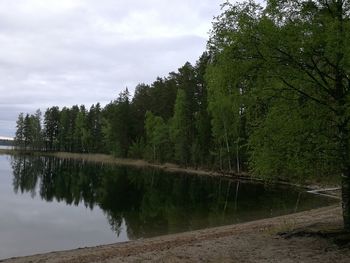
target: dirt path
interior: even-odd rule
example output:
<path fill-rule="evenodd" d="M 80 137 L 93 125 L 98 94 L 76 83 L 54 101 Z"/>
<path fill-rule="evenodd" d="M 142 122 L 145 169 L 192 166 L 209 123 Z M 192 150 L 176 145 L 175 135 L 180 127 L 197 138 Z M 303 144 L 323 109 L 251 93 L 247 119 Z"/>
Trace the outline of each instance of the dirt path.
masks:
<path fill-rule="evenodd" d="M 183 233 L 117 244 L 75 250 L 63 252 L 57 252 L 29 257 L 5 260 L 6 263 L 40 263 L 44 262 L 51 263 L 63 262 L 72 263 L 99 262 L 103 263 L 116 262 L 333 262 L 350 262 L 350 249 L 337 247 L 331 240 L 318 237 L 294 237 L 287 239 L 277 234 L 279 232 L 289 232 L 295 229 L 314 229 L 323 228 L 332 229 L 341 227 L 341 209 L 337 206 L 333 206 L 300 213 L 234 225 Z"/>

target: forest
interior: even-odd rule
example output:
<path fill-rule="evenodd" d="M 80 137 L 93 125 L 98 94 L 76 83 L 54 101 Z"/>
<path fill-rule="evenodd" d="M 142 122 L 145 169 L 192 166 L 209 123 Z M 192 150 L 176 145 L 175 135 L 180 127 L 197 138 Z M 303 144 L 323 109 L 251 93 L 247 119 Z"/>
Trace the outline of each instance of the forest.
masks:
<path fill-rule="evenodd" d="M 16 144 L 19 148 L 43 151 L 62 151 L 92 153 L 110 153 L 118 157 L 141 158 L 154 162 L 172 162 L 185 166 L 201 167 L 238 173 L 248 170 L 251 175 L 269 179 L 282 179 L 302 181 L 307 178 L 342 177 L 342 193 L 345 228 L 350 229 L 350 153 L 349 149 L 350 131 L 350 56 L 350 1 L 335 0 L 331 1 L 300 0 L 294 1 L 268 0 L 263 6 L 253 0 L 237 4 L 225 3 L 222 7 L 222 13 L 214 19 L 206 50 L 194 65 L 187 63 L 166 77 L 157 79 L 151 84 L 138 84 L 132 98 L 127 88 L 103 108 L 98 102 L 88 109 L 84 105 L 63 108 L 53 107 L 47 109 L 43 115 L 38 111 L 33 114 L 20 114 L 17 121 Z"/>

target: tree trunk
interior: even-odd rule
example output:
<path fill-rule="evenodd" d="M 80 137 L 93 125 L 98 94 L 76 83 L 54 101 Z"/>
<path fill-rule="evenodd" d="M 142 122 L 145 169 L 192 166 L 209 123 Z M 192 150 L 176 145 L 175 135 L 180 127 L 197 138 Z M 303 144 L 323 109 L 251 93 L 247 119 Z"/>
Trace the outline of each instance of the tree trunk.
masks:
<path fill-rule="evenodd" d="M 348 120 L 346 120 L 338 126 L 340 137 L 340 152 L 342 163 L 342 205 L 343 216 L 344 230 L 346 231 L 350 231 L 350 165 L 349 160 L 350 162 L 349 143 L 349 131 L 347 127 L 348 125 Z"/>
<path fill-rule="evenodd" d="M 224 124 L 224 128 L 225 138 L 226 148 L 228 156 L 228 165 L 229 171 L 232 171 L 231 160 L 230 148 L 229 144 L 228 135 L 225 122 L 222 124 Z"/>
<path fill-rule="evenodd" d="M 239 139 L 237 140 L 236 151 L 236 159 L 237 173 L 239 176 L 240 172 L 240 165 L 239 150 Z"/>
<path fill-rule="evenodd" d="M 342 208 L 343 214 L 344 230 L 346 231 L 350 231 L 350 170 L 346 170 L 348 171 L 343 172 L 342 177 Z"/>

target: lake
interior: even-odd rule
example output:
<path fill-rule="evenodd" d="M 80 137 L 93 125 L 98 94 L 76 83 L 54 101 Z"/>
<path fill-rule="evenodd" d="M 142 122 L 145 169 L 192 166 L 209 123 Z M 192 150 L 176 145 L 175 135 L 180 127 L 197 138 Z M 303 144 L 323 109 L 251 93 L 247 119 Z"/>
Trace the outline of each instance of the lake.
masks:
<path fill-rule="evenodd" d="M 208 177 L 169 173 L 158 170 L 132 168 L 45 157 L 11 156 L 0 155 L 0 259 L 60 250 L 120 242 L 161 235 L 243 222 L 295 212 L 332 204 L 335 200 L 314 195 L 295 189 L 257 184 L 237 182 L 231 180 Z"/>
<path fill-rule="evenodd" d="M 9 149 L 13 149 L 13 146 L 1 145 L 0 144 L 0 149 L 7 149 L 5 150 Z"/>

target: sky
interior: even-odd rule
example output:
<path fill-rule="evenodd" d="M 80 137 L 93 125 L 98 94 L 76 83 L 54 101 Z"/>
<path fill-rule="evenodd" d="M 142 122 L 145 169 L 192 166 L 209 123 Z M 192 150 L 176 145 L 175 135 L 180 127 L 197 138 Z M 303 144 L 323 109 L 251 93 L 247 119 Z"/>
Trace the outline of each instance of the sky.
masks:
<path fill-rule="evenodd" d="M 44 112 L 46 108 L 53 106 L 68 106 L 84 104 L 89 108 L 92 103 L 100 102 L 104 105 L 117 97 L 120 92 L 127 87 L 132 92 L 138 83 L 150 84 L 158 77 L 165 77 L 170 71 L 175 71 L 187 61 L 194 63 L 205 50 L 213 17 L 220 14 L 220 5 L 224 0 L 149 0 L 145 1 L 127 0 L 6 0 L 0 0 L 0 136 L 14 136 L 16 119 L 20 112 L 33 113 L 39 108 Z"/>

